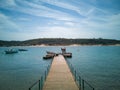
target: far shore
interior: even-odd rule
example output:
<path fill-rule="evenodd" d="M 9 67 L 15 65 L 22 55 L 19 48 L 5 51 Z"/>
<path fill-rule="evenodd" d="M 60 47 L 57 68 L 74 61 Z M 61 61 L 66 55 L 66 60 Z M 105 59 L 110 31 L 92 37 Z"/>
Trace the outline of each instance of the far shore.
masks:
<path fill-rule="evenodd" d="M 43 45 L 33 45 L 29 47 L 41 47 L 54 46 L 120 46 L 120 44 L 110 45 L 101 45 L 103 44 L 95 45 L 89 45 L 85 44 L 87 45 L 77 44 L 65 45 L 45 45 L 41 44 Z"/>
<path fill-rule="evenodd" d="M 61 47 L 68 47 L 66 46 L 70 47 L 81 46 L 120 46 L 120 44 L 110 45 L 95 44 L 92 45 L 88 44 L 89 45 L 85 44 L 84 45 L 82 44 L 77 44 L 65 45 L 50 45 L 42 44 L 40 45 L 31 45 L 25 46 L 27 45 L 23 46 L 0 46 L 1 47 L 52 47 L 56 46 Z"/>
<path fill-rule="evenodd" d="M 60 47 L 71 46 L 69 47 L 78 46 L 120 46 L 120 44 L 110 45 L 101 45 L 103 44 L 90 45 L 85 44 L 85 45 L 80 44 L 76 44 L 66 45 L 48 45 L 42 44 L 40 45 L 36 45 L 24 46 L 0 46 L 1 47 L 52 47 L 56 46 Z"/>
<path fill-rule="evenodd" d="M 32 39 L 23 41 L 4 41 L 0 40 L 0 47 L 4 47 L 15 46 L 26 46 L 39 47 L 54 46 L 120 46 L 120 40 L 110 39 L 104 39 L 100 38 L 96 39 L 92 38 L 94 39 L 78 39 L 80 38 L 76 39 L 72 39 L 60 38 L 40 38 L 36 39 Z"/>

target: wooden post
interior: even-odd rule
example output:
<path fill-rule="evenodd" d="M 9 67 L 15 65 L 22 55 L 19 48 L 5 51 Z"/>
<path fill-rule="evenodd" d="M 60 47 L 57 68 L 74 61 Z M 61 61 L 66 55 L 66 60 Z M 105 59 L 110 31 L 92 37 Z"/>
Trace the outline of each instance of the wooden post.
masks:
<path fill-rule="evenodd" d="M 76 76 L 76 69 L 75 72 L 75 82 L 77 77 Z"/>
<path fill-rule="evenodd" d="M 84 90 L 84 80 L 82 80 L 82 90 Z"/>
<path fill-rule="evenodd" d="M 47 75 L 49 71 L 49 67 L 50 67 L 48 64 L 47 71 Z"/>
<path fill-rule="evenodd" d="M 43 84 L 43 77 L 41 77 L 41 90 L 42 90 Z"/>
<path fill-rule="evenodd" d="M 72 66 L 72 72 L 74 76 L 74 68 Z"/>
<path fill-rule="evenodd" d="M 39 90 L 40 90 L 40 79 L 39 81 Z"/>
<path fill-rule="evenodd" d="M 46 79 L 47 74 L 45 70 L 45 78 L 44 82 Z"/>
<path fill-rule="evenodd" d="M 79 75 L 79 90 L 81 90 L 81 77 Z"/>

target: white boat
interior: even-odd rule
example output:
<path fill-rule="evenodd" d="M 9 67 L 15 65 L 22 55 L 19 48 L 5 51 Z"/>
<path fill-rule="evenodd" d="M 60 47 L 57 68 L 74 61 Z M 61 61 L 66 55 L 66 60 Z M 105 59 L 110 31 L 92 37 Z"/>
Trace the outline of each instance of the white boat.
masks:
<path fill-rule="evenodd" d="M 26 49 L 17 49 L 20 51 L 29 51 Z"/>
<path fill-rule="evenodd" d="M 18 51 L 13 49 L 8 49 L 10 50 L 6 50 L 5 53 L 7 54 L 11 54 L 18 53 Z"/>

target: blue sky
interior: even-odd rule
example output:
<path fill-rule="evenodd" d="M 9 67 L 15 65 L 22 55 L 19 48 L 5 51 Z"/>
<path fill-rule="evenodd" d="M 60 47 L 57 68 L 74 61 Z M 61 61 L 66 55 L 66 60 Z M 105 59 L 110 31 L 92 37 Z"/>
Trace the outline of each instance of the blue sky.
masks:
<path fill-rule="evenodd" d="M 0 0 L 0 40 L 24 40 L 36 38 L 102 38 L 115 39 L 119 39 L 120 41 L 120 0 Z"/>

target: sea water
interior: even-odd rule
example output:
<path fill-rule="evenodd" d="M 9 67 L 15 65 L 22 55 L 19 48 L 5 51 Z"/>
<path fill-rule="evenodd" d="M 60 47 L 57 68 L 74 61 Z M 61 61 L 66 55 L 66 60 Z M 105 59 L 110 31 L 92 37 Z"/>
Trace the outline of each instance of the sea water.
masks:
<path fill-rule="evenodd" d="M 28 90 L 29 87 L 35 82 L 40 79 L 41 76 L 44 75 L 44 71 L 45 71 L 48 65 L 50 65 L 51 60 L 43 60 L 43 57 L 46 53 L 46 51 L 52 51 L 57 53 L 61 52 L 60 50 L 62 46 L 51 46 L 47 47 L 1 47 L 0 50 L 0 90 Z M 73 66 L 79 75 L 85 80 L 92 85 L 95 89 L 96 90 L 120 90 L 120 46 L 69 46 L 67 47 L 66 45 L 66 48 L 68 52 L 72 52 L 72 56 L 73 55 L 71 59 L 67 59 Z M 16 49 L 20 48 L 24 48 L 28 50 L 29 51 L 19 52 L 15 54 L 5 54 L 4 51 L 10 48 L 16 48 Z"/>
<path fill-rule="evenodd" d="M 120 46 L 82 46 L 78 47 L 74 47 L 70 48 L 70 51 L 73 52 L 73 57 L 70 59 L 68 59 L 73 66 L 76 70 L 79 75 L 91 85 L 96 89 L 94 90 L 120 90 Z M 88 89 L 91 90 L 93 89 Z"/>

